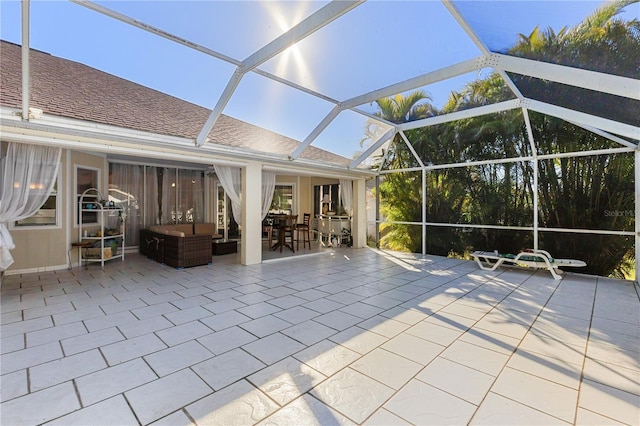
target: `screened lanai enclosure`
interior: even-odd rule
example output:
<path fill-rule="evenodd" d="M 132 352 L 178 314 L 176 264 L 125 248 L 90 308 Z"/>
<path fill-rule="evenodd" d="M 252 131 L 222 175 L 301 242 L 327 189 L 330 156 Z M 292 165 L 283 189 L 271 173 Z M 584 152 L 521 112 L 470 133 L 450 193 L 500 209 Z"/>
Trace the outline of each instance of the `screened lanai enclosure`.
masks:
<path fill-rule="evenodd" d="M 120 140 L 116 143 L 86 138 L 85 128 L 70 126 L 82 143 L 75 148 L 104 153 L 114 162 L 158 155 L 161 149 L 181 150 L 188 162 L 201 165 L 201 174 L 223 157 L 271 162 L 274 169 L 304 168 L 314 160 L 310 148 L 318 148 L 346 159 L 343 163 L 314 162 L 325 174 L 367 179 L 368 244 L 394 250 L 462 257 L 474 250 L 519 251 L 524 248 L 544 248 L 555 256 L 586 260 L 586 273 L 634 279 L 640 260 L 640 152 L 640 4 L 636 1 L 333 1 L 329 2 L 261 1 L 108 1 L 23 2 L 2 2 L 1 39 L 22 45 L 22 122 L 1 118 L 4 140 L 20 140 L 21 135 L 56 124 L 55 120 L 39 122 L 33 113 L 44 106 L 31 104 L 29 48 L 81 63 L 209 109 L 208 119 L 195 123 L 200 130 L 195 138 L 178 137 L 172 128 L 157 131 L 167 137 L 160 141 Z M 300 141 L 284 155 L 266 140 L 255 139 L 249 152 L 220 142 L 226 137 L 211 131 L 226 115 Z M 150 117 L 164 105 L 146 105 Z M 39 142 L 54 145 L 63 143 L 50 137 Z M 180 119 L 191 125 L 196 118 L 186 115 Z M 126 110 L 119 120 L 126 123 Z"/>

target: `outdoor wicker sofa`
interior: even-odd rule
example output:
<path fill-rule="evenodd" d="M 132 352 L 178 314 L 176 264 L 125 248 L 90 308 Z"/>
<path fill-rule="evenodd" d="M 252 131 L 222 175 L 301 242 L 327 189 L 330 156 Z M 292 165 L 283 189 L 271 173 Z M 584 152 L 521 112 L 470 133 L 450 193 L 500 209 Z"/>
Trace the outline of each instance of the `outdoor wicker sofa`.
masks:
<path fill-rule="evenodd" d="M 212 260 L 212 240 L 221 236 L 211 232 L 213 228 L 207 224 L 199 224 L 195 226 L 199 233 L 194 233 L 194 224 L 176 224 L 174 225 L 158 225 L 140 230 L 140 238 L 139 249 L 140 253 L 151 259 L 176 268 L 182 268 L 210 264 Z"/>

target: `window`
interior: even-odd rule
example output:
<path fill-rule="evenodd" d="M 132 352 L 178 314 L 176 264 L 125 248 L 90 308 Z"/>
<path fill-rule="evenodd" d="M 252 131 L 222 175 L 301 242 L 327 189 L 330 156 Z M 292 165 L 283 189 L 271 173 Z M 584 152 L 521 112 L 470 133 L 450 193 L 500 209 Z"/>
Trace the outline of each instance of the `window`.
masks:
<path fill-rule="evenodd" d="M 79 207 L 80 199 L 84 191 L 91 188 L 95 188 L 99 190 L 99 174 L 100 170 L 86 167 L 82 167 L 76 166 L 75 174 L 76 182 L 76 199 L 75 208 L 76 224 L 80 224 Z M 82 223 L 84 224 L 97 223 L 97 212 L 86 212 L 82 212 Z M 94 200 L 98 202 L 102 200 Z"/>
<path fill-rule="evenodd" d="M 294 191 L 292 183 L 288 185 L 276 185 L 275 188 L 273 198 L 270 209 L 269 208 L 269 213 L 274 214 L 293 214 L 293 210 L 294 202 L 293 197 Z"/>
<path fill-rule="evenodd" d="M 32 216 L 15 222 L 14 226 L 17 228 L 29 227 L 31 229 L 35 227 L 43 227 L 60 226 L 59 220 L 60 218 L 60 199 L 58 189 L 60 187 L 61 173 L 59 171 L 56 181 L 52 190 L 42 207 Z"/>

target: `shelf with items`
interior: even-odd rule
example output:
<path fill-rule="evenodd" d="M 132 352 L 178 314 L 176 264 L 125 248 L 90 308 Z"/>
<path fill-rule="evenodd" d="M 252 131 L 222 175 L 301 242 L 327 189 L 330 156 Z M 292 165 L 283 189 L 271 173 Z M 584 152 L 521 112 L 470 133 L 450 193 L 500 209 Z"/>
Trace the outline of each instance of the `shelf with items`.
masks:
<path fill-rule="evenodd" d="M 103 269 L 104 262 L 109 260 L 118 259 L 124 260 L 125 230 L 124 224 L 126 216 L 121 208 L 116 206 L 110 201 L 103 199 L 102 194 L 95 188 L 89 188 L 80 195 L 79 208 L 79 241 L 85 243 L 80 250 L 79 258 L 80 263 L 84 262 L 85 268 L 89 262 L 100 262 Z"/>

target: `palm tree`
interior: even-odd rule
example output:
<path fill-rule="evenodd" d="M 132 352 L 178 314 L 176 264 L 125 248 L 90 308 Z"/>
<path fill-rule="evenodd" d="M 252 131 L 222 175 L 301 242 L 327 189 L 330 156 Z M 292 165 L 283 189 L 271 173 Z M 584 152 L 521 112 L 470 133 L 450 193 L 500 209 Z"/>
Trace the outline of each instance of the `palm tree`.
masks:
<path fill-rule="evenodd" d="M 385 218 L 391 221 L 422 221 L 422 182 L 420 173 L 400 172 L 387 175 L 380 187 L 381 205 L 381 212 Z M 376 115 L 396 124 L 425 118 L 434 114 L 434 107 L 426 101 L 431 100 L 430 96 L 421 90 L 417 90 L 405 96 L 401 94 L 387 98 L 383 98 L 376 101 L 379 110 Z M 421 246 L 421 227 L 413 225 L 385 225 L 381 226 L 381 246 L 395 250 L 402 250 L 415 251 Z M 417 162 L 410 151 L 406 147 L 400 135 L 396 135 L 387 154 L 387 168 L 399 169 L 416 166 Z"/>

